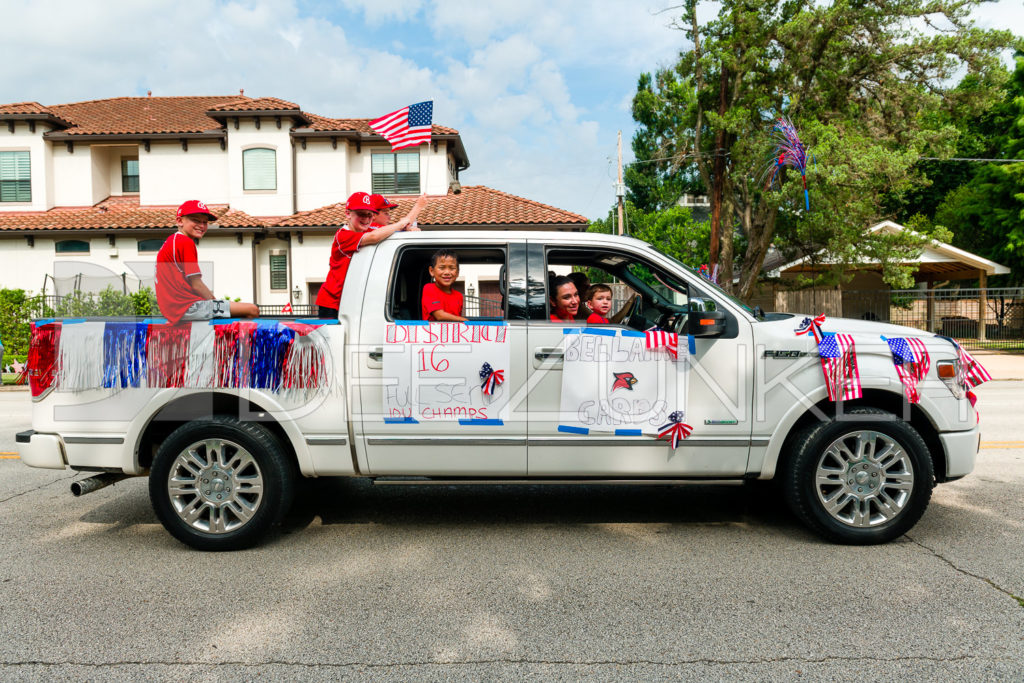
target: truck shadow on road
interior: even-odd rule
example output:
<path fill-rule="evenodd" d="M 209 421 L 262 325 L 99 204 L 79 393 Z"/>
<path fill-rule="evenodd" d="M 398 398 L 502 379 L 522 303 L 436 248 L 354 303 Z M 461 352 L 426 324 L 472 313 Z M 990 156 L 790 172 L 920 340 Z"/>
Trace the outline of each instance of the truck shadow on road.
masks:
<path fill-rule="evenodd" d="M 304 480 L 292 510 L 283 524 L 286 532 L 298 531 L 319 519 L 323 525 L 366 523 L 399 525 L 580 524 L 617 523 L 742 524 L 766 526 L 799 534 L 805 533 L 773 488 L 760 482 L 747 484 L 627 485 L 576 484 L 522 485 L 374 485 L 367 480 L 340 479 Z"/>

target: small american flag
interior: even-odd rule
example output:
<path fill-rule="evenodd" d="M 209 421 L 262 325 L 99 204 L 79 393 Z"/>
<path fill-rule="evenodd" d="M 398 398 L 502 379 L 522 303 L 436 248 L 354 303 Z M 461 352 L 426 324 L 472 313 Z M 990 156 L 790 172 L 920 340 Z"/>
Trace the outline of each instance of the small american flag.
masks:
<path fill-rule="evenodd" d="M 992 379 L 990 373 L 977 361 L 973 357 L 969 352 L 958 345 L 960 355 L 963 378 L 963 382 L 968 388 L 972 388 Z"/>
<path fill-rule="evenodd" d="M 402 108 L 369 122 L 370 127 L 391 143 L 393 151 L 430 142 L 432 127 L 432 101 L 425 101 Z"/>
<path fill-rule="evenodd" d="M 658 329 L 654 329 L 645 331 L 646 339 L 646 349 L 654 349 L 665 348 L 672 357 L 678 359 L 678 334 Z"/>
<path fill-rule="evenodd" d="M 831 401 L 856 399 L 862 397 L 862 388 L 857 363 L 854 340 L 851 335 L 836 333 L 823 333 L 819 346 L 819 351 L 828 394 Z"/>
<path fill-rule="evenodd" d="M 919 338 L 889 338 L 883 337 L 888 344 L 892 353 L 897 374 L 905 388 L 906 397 L 910 403 L 919 403 L 920 395 L 917 387 L 918 383 L 924 379 L 930 367 L 930 356 L 925 345 Z"/>

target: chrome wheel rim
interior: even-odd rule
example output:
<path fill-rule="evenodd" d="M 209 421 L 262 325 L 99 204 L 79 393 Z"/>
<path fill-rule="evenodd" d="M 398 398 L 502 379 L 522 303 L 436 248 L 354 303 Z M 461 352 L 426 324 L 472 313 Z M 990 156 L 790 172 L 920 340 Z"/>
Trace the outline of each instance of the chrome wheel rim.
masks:
<path fill-rule="evenodd" d="M 909 454 L 898 442 L 886 434 L 870 430 L 859 430 L 843 435 L 828 446 L 818 461 L 815 476 L 815 488 L 818 499 L 823 508 L 832 518 L 845 525 L 860 528 L 874 527 L 895 519 L 906 507 L 914 488 L 914 470 Z"/>
<path fill-rule="evenodd" d="M 252 455 L 241 445 L 227 440 L 211 438 L 195 442 L 180 452 L 172 465 L 167 484 L 171 505 L 180 519 L 194 530 L 210 534 L 223 534 L 239 529 L 250 521 L 259 508 L 263 498 L 264 484 L 261 470 Z"/>

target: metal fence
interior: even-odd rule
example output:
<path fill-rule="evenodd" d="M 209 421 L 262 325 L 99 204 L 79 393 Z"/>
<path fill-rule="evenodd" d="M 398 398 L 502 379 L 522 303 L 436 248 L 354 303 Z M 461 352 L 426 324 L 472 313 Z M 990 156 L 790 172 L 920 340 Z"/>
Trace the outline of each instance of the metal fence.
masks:
<path fill-rule="evenodd" d="M 828 316 L 844 317 L 889 322 L 955 338 L 967 348 L 1024 349 L 1024 288 L 959 289 L 905 290 L 815 290 L 781 291 L 776 293 L 776 310 L 803 313 L 824 313 Z"/>
<path fill-rule="evenodd" d="M 284 311 L 285 305 L 258 305 L 258 306 L 261 316 L 276 315 L 294 316 L 308 318 L 317 316 L 320 308 L 314 304 L 293 304 L 290 311 Z"/>

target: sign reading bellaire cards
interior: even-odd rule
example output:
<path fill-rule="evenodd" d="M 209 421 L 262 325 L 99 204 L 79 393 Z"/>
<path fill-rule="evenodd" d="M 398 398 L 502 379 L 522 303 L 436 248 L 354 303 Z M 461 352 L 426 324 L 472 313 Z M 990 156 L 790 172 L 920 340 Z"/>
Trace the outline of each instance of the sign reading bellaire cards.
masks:
<path fill-rule="evenodd" d="M 508 326 L 503 322 L 482 322 L 451 323 L 408 321 L 387 324 L 383 352 L 383 405 L 385 419 L 389 421 L 429 422 L 434 421 L 486 421 L 491 424 L 508 419 L 510 386 L 509 377 L 510 360 Z"/>
<path fill-rule="evenodd" d="M 580 433 L 603 432 L 656 435 L 672 413 L 685 410 L 689 360 L 685 339 L 678 349 L 678 359 L 672 357 L 665 348 L 647 349 L 645 333 L 601 328 L 585 328 L 565 331 L 559 431 Z"/>

